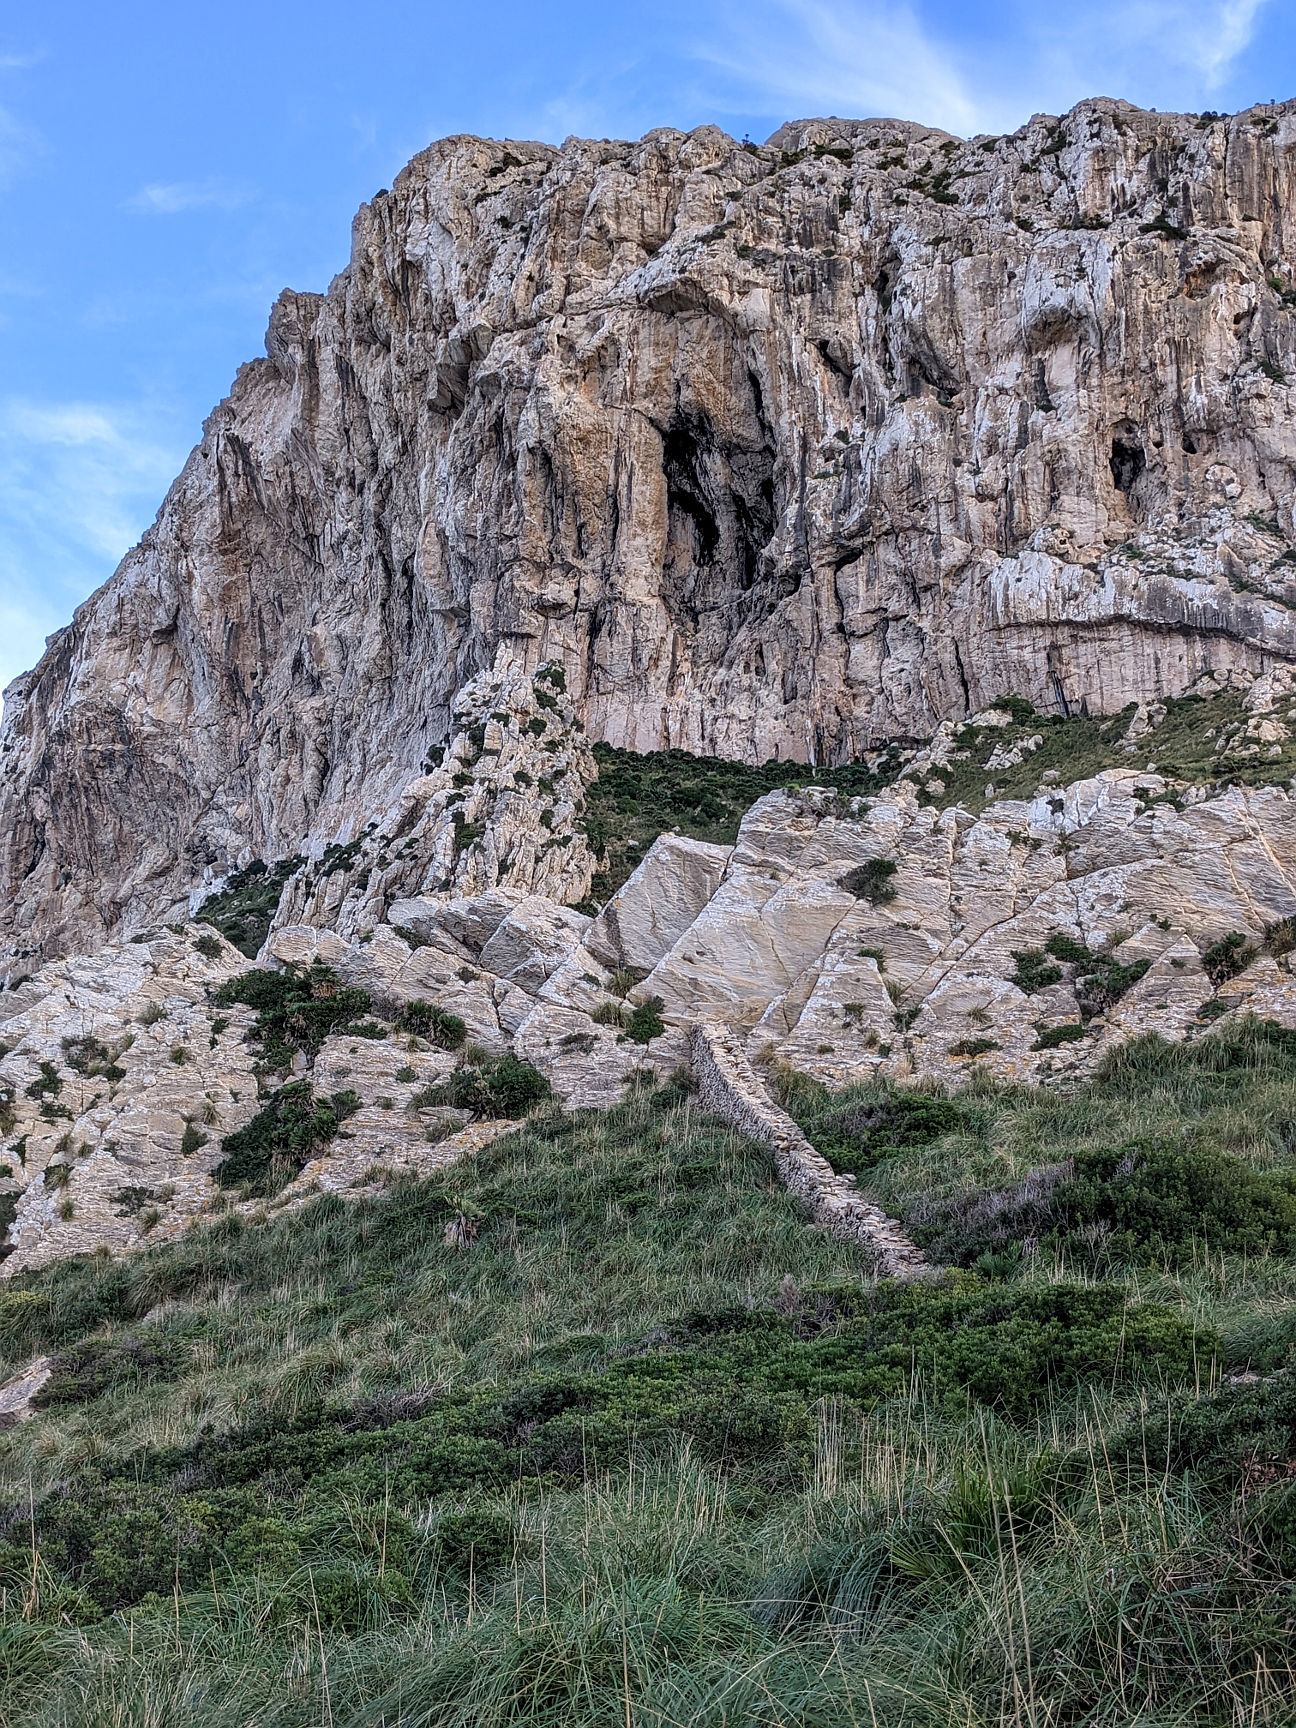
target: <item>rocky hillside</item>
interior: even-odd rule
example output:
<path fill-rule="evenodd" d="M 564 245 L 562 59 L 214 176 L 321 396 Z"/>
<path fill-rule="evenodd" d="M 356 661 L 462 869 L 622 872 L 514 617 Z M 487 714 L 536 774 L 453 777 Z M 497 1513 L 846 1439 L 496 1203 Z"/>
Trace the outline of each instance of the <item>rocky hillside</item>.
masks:
<path fill-rule="evenodd" d="M 1207 1728 L 1290 1721 L 1296 1490 L 1296 548 L 1288 373 L 1296 363 L 1291 235 L 1296 107 L 1182 118 L 1097 101 L 1006 138 L 963 141 L 897 122 L 803 122 L 754 147 L 710 131 L 550 148 L 455 138 L 426 152 L 358 218 L 352 264 L 324 297 L 288 296 L 141 545 L 8 695 L 0 767 L 0 1721 L 23 1728 L 130 1722 L 188 1728 L 595 1728 L 740 1722 L 754 1728 Z"/>
<path fill-rule="evenodd" d="M 141 544 L 7 697 L 0 763 L 0 924 L 19 971 L 171 915 L 197 885 L 250 862 L 323 857 L 399 807 L 452 733 L 455 695 L 480 672 L 559 666 L 589 739 L 642 750 L 676 746 L 744 761 L 848 762 L 895 738 L 921 739 L 1014 690 L 1044 713 L 1105 712 L 1182 693 L 1204 670 L 1264 672 L 1295 657 L 1290 375 L 1296 367 L 1296 279 L 1291 272 L 1296 108 L 1259 108 L 1229 119 L 1153 114 L 1103 99 L 1001 138 L 958 139 L 912 123 L 803 121 L 744 146 L 714 129 L 552 147 L 452 137 L 424 152 L 356 218 L 351 262 L 324 295 L 285 293 L 271 315 L 266 357 L 243 368 Z"/>
<path fill-rule="evenodd" d="M 1254 1018 L 1296 1030 L 1295 676 L 1284 670 L 1104 720 L 1037 716 L 1020 697 L 943 727 L 928 747 L 809 779 L 680 756 L 593 757 L 556 666 L 533 675 L 479 676 L 459 696 L 446 755 L 350 843 L 272 871 L 249 869 L 192 902 L 196 920 L 149 927 L 84 959 L 52 962 L 0 995 L 0 1200 L 10 1217 L 3 1277 L 89 1250 L 136 1248 L 228 1210 L 261 1217 L 328 1191 L 355 1197 L 449 1164 L 545 1097 L 579 1108 L 611 1108 L 637 1086 L 694 1068 L 711 1108 L 776 1148 L 783 1177 L 823 1221 L 902 1266 L 873 1197 L 841 1192 L 771 1102 L 766 1083 L 790 1072 L 828 1087 L 1077 1082 L 1105 1070 L 1123 1045 L 1148 1034 L 1190 1045 Z M 597 863 L 585 828 L 654 837 L 605 904 L 588 897 Z M 779 781 L 735 816 L 723 791 Z"/>

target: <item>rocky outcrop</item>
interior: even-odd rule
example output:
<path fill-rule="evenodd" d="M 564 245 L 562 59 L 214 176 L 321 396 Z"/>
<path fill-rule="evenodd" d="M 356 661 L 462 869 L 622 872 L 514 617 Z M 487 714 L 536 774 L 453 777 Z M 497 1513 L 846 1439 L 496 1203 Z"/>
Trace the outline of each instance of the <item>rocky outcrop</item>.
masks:
<path fill-rule="evenodd" d="M 0 1431 L 15 1427 L 32 1418 L 36 1413 L 33 1401 L 50 1379 L 54 1370 L 54 1357 L 43 1356 L 36 1359 L 23 1370 L 0 1385 Z"/>
<path fill-rule="evenodd" d="M 349 844 L 335 843 L 301 865 L 282 890 L 274 928 L 309 925 L 353 938 L 383 923 L 391 906 L 429 893 L 478 898 L 492 891 L 535 896 L 564 902 L 583 900 L 589 893 L 595 863 L 576 820 L 596 768 L 570 704 L 562 668 L 544 665 L 532 676 L 510 666 L 507 651 L 500 651 L 498 667 L 471 680 L 455 697 L 449 745 L 437 749 L 387 812 L 371 815 Z M 208 894 L 199 888 L 190 898 L 194 911 L 204 904 Z M 352 826 L 367 813 L 358 804 Z"/>
<path fill-rule="evenodd" d="M 1262 671 L 1295 658 L 1292 416 L 1296 283 L 1291 274 L 1296 109 L 1265 107 L 1223 121 L 1151 113 L 1101 99 L 1003 138 L 960 139 L 901 121 L 801 121 L 750 147 L 712 128 L 551 147 L 454 137 L 430 147 L 357 217 L 350 264 L 324 295 L 285 293 L 271 315 L 266 357 L 243 368 L 143 541 L 7 697 L 0 760 L 0 924 L 19 971 L 150 921 L 238 864 L 346 847 L 419 790 L 431 752 L 451 738 L 455 694 L 503 653 L 526 672 L 558 665 L 590 737 L 643 748 L 669 744 L 745 759 L 845 760 L 892 736 L 921 737 L 1012 689 L 1047 709 L 1157 701 L 1208 669 Z"/>

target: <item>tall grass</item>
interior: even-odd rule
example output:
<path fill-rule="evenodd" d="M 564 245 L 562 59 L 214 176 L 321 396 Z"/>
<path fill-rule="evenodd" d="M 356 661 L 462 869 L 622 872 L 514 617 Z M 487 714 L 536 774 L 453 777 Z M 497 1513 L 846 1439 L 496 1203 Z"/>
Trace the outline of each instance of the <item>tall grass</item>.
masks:
<path fill-rule="evenodd" d="M 403 1435 L 484 1388 L 518 1404 L 522 1457 L 532 1401 L 575 1379 L 642 1375 L 684 1338 L 727 1339 L 746 1313 L 771 1316 L 770 1349 L 852 1349 L 851 1301 L 875 1302 L 866 1266 L 805 1224 L 763 1154 L 665 1087 L 603 1114 L 544 1113 L 458 1170 L 348 1206 L 329 1198 L 272 1225 L 223 1223 L 123 1262 L 81 1261 L 26 1277 L 0 1297 L 0 1338 L 11 1368 L 48 1349 L 58 1356 L 54 1403 L 0 1440 L 0 1720 L 17 1728 L 317 1728 L 679 1728 L 811 1728 L 1111 1728 L 1291 1722 L 1296 1395 L 1272 1359 L 1296 1312 L 1296 1269 L 1284 1255 L 1237 1257 L 1193 1241 L 1174 1255 L 1083 1271 L 1220 1331 L 1226 1355 L 1269 1349 L 1264 1376 L 1231 1386 L 1209 1347 L 1174 1381 L 1131 1384 L 1123 1366 L 1084 1385 L 1045 1383 L 1024 1417 L 935 1381 L 921 1351 L 885 1398 L 805 1395 L 804 1420 L 720 1453 L 686 1431 L 573 1464 L 402 1495 L 386 1467 L 359 1469 L 320 1496 L 291 1466 L 300 1434 Z M 961 1097 L 959 1125 L 860 1178 L 902 1199 L 935 1190 L 966 1201 L 986 1179 L 1011 1183 L 1103 1136 L 1194 1135 L 1223 1112 L 1238 1130 L 1228 1152 L 1280 1170 L 1296 1077 L 1282 1044 L 1245 1038 L 1227 1061 L 1217 1050 L 1173 1068 L 1138 1050 L 1069 1100 L 996 1090 Z M 62 1532 L 99 1517 L 106 1485 L 130 1483 L 185 1508 L 162 1584 L 109 1613 L 89 1596 Z M 956 1273 L 932 1301 L 1005 1302 L 1077 1270 L 1038 1255 L 1007 1273 Z M 257 1505 L 199 1575 L 184 1564 L 195 1531 L 237 1492 Z M 256 1475 L 222 1476 L 255 1443 Z M 456 1215 L 478 1225 L 471 1242 L 445 1230 Z"/>

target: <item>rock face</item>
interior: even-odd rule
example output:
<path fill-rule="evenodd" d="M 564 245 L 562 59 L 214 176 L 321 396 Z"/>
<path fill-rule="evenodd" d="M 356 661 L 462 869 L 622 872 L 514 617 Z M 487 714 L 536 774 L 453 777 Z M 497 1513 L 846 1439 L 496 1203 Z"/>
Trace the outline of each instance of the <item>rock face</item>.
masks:
<path fill-rule="evenodd" d="M 589 736 L 644 749 L 669 744 L 745 759 L 843 760 L 891 736 L 918 737 L 1012 689 L 1046 708 L 1154 703 L 1210 669 L 1263 671 L 1296 657 L 1291 375 L 1295 375 L 1296 108 L 1264 108 L 1214 123 L 1095 100 L 1005 138 L 964 141 L 906 122 L 805 121 L 748 148 L 714 129 L 551 147 L 453 137 L 429 148 L 356 218 L 351 263 L 324 295 L 285 293 L 272 312 L 265 358 L 243 368 L 143 541 L 7 697 L 0 768 L 0 932 L 23 969 L 149 921 L 243 860 L 320 856 L 422 793 L 430 752 L 452 736 L 455 695 L 479 672 L 558 665 Z"/>
<path fill-rule="evenodd" d="M 353 841 L 326 848 L 318 858 L 304 862 L 285 885 L 274 922 L 280 927 L 309 923 L 351 938 L 382 923 L 391 904 L 430 892 L 479 897 L 493 889 L 577 902 L 588 895 L 595 862 L 575 822 L 596 767 L 567 698 L 562 668 L 543 665 L 534 676 L 509 669 L 503 652 L 504 668 L 475 677 L 455 696 L 449 745 L 437 750 L 388 811 L 361 822 L 370 811 L 358 800 L 350 824 L 360 829 Z M 205 895 L 201 888 L 190 897 L 195 911 Z"/>

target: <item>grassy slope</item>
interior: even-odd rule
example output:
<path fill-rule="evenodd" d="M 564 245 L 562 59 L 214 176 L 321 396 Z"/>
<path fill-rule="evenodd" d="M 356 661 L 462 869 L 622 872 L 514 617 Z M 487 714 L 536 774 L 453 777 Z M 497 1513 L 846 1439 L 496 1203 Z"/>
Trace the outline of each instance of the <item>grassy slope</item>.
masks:
<path fill-rule="evenodd" d="M 999 1259 L 931 1291 L 874 1293 L 856 1257 L 805 1228 L 764 1157 L 670 1088 L 576 1119 L 549 1112 L 449 1176 L 348 1207 L 330 1199 L 271 1227 L 219 1225 L 125 1262 L 85 1261 L 26 1277 L 0 1297 L 0 1335 L 10 1368 L 49 1348 L 60 1355 L 47 1409 L 4 1439 L 0 1720 L 44 1724 L 800 1723 L 1186 1723 L 1287 1720 L 1296 1532 L 1296 1398 L 1283 1374 L 1219 1390 L 1221 1364 L 1285 1358 L 1296 1279 L 1287 1251 L 1241 1258 L 1183 1240 L 1113 1255 L 1110 1240 L 1068 1238 L 1063 1282 L 1051 1257 Z M 1176 1066 L 1136 1056 L 1070 1099 L 989 1090 L 954 1100 L 958 1123 L 862 1168 L 894 1205 L 951 1203 L 969 1259 L 980 1197 L 1077 1148 L 1130 1138 L 1194 1144 L 1265 1174 L 1286 1169 L 1296 1097 L 1296 1055 L 1258 1033 Z M 861 1128 L 825 1123 L 822 1096 L 793 1087 L 792 1103 L 827 1144 Z"/>

